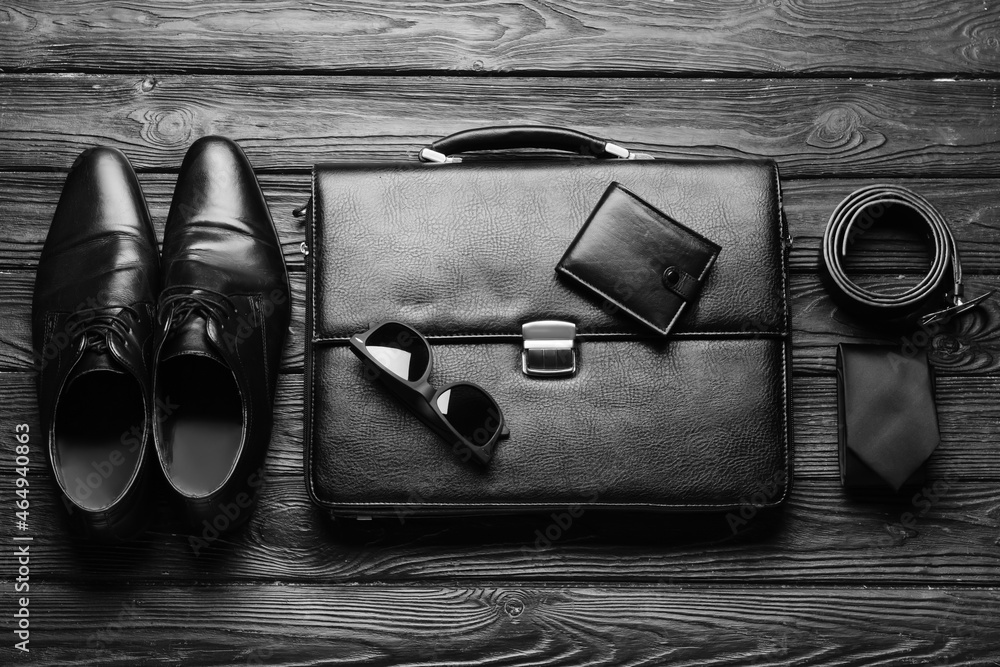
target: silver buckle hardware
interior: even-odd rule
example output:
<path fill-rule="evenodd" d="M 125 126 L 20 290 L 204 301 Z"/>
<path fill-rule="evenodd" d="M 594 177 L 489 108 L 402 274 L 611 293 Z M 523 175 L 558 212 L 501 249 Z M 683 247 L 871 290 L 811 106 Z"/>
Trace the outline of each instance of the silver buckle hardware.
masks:
<path fill-rule="evenodd" d="M 650 160 L 654 159 L 652 155 L 634 152 L 626 148 L 610 142 L 605 142 L 604 151 L 620 159 L 635 160 Z"/>
<path fill-rule="evenodd" d="M 932 312 L 920 318 L 920 323 L 925 326 L 938 323 L 945 323 L 949 321 L 953 318 L 974 308 L 993 295 L 994 290 L 966 301 L 964 299 L 964 286 L 958 282 L 954 288 L 953 292 L 946 295 L 946 300 L 951 302 L 951 304 L 940 310 Z"/>
<path fill-rule="evenodd" d="M 556 377 L 573 375 L 577 370 L 575 343 L 576 327 L 574 323 L 554 320 L 545 320 L 526 323 L 522 325 L 523 348 L 522 353 L 522 370 L 525 375 L 531 377 Z"/>
<path fill-rule="evenodd" d="M 455 156 L 448 156 L 444 154 L 426 147 L 423 147 L 418 154 L 418 157 L 421 162 L 426 162 L 438 164 L 449 163 L 458 163 L 462 162 L 461 157 Z"/>

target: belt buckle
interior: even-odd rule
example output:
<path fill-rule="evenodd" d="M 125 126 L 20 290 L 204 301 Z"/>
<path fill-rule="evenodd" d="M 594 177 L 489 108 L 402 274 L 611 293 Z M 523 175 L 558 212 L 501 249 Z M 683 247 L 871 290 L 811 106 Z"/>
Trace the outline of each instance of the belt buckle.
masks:
<path fill-rule="evenodd" d="M 955 317 L 972 309 L 994 294 L 993 290 L 965 302 L 960 296 L 960 292 L 956 289 L 956 293 L 951 298 L 952 304 L 942 309 L 926 314 L 920 318 L 920 323 L 925 326 L 938 323 L 946 323 Z"/>
<path fill-rule="evenodd" d="M 522 370 L 525 375 L 531 377 L 553 377 L 572 376 L 577 370 L 575 343 L 576 325 L 571 322 L 552 320 L 544 320 L 522 324 L 523 347 L 522 352 Z"/>

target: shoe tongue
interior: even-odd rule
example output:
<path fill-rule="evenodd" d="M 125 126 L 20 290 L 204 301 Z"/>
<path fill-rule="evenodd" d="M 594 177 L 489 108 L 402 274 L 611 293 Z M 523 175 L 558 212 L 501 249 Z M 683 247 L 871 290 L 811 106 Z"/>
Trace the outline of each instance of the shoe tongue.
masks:
<path fill-rule="evenodd" d="M 200 356 L 206 356 L 224 365 L 225 363 L 207 334 L 207 320 L 200 316 L 193 316 L 187 318 L 183 323 L 174 325 L 171 329 L 168 339 L 164 342 L 161 354 L 161 360 L 166 361 L 179 356 L 192 354 Z"/>
<path fill-rule="evenodd" d="M 125 370 L 109 351 L 100 352 L 87 349 L 73 368 L 66 381 L 71 381 L 86 374 L 99 371 L 116 373 L 117 374 L 125 374 Z"/>

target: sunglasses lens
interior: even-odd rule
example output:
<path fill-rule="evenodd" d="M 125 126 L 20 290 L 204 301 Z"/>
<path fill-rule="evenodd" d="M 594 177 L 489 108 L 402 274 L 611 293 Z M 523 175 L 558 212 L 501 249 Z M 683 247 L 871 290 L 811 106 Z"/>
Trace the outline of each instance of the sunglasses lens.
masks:
<path fill-rule="evenodd" d="M 484 391 L 472 385 L 458 384 L 451 387 L 440 394 L 436 400 L 437 406 L 448 422 L 463 438 L 477 446 L 484 446 L 497 434 L 501 427 L 501 413 L 495 401 Z"/>
<path fill-rule="evenodd" d="M 430 358 L 430 352 L 424 340 L 414 331 L 408 327 L 394 323 L 388 323 L 378 328 L 367 338 L 366 347 L 370 355 L 380 364 L 398 377 L 408 381 L 419 380 L 427 370 Z"/>

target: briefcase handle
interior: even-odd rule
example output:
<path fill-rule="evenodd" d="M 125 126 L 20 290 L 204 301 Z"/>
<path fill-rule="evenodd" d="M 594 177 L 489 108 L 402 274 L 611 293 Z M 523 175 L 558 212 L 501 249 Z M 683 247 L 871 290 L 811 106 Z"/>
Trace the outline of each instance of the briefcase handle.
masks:
<path fill-rule="evenodd" d="M 551 126 L 534 126 L 526 125 L 485 127 L 461 131 L 438 140 L 421 150 L 418 156 L 422 162 L 461 162 L 454 154 L 472 151 L 504 150 L 534 148 L 566 151 L 601 158 L 634 159 L 653 159 L 648 155 L 634 152 L 609 141 L 571 129 Z"/>

